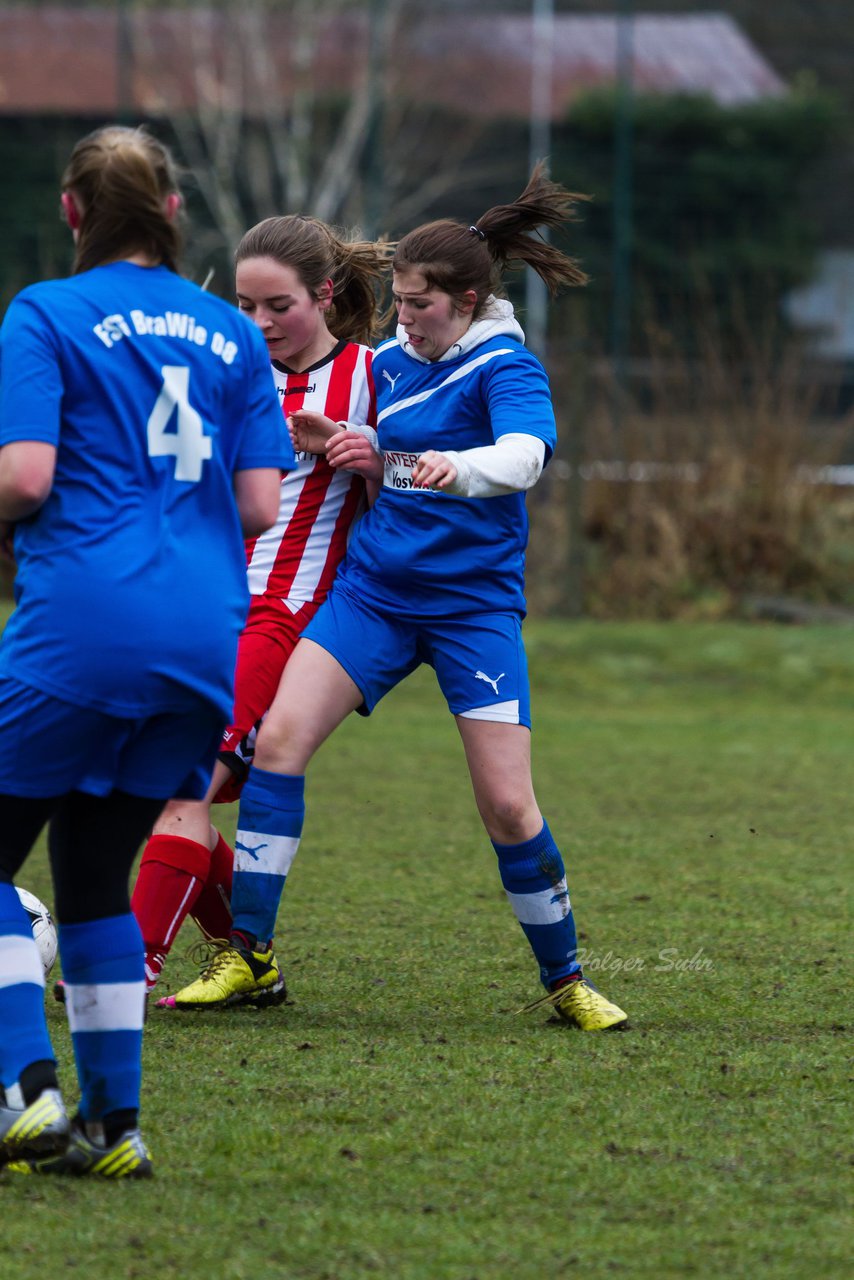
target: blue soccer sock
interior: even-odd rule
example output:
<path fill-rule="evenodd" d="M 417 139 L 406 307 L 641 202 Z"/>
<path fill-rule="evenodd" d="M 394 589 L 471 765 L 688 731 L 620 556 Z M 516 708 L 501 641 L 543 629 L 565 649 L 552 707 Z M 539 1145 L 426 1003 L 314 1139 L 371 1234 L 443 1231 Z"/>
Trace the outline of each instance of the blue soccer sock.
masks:
<path fill-rule="evenodd" d="M 546 822 L 537 837 L 516 845 L 504 845 L 492 842 L 498 858 L 501 877 L 508 899 L 538 961 L 542 983 L 549 989 L 562 978 L 581 976 L 581 967 L 576 958 L 577 938 L 562 858 Z"/>
<path fill-rule="evenodd" d="M 4 1089 L 14 1089 L 18 1085 L 23 1071 L 35 1062 L 55 1059 L 47 1029 L 44 1006 L 44 970 L 37 946 L 33 938 L 29 919 L 12 884 L 0 881 L 0 1030 L 0 1082 Z"/>
<path fill-rule="evenodd" d="M 281 775 L 253 767 L 241 795 L 235 849 L 231 904 L 233 918 L 232 933 L 246 937 L 264 945 L 273 937 L 278 910 L 286 878 L 298 848 L 305 814 L 304 795 L 305 776 Z"/>
<path fill-rule="evenodd" d="M 129 913 L 95 920 L 59 926 L 58 933 L 66 996 L 65 1005 L 71 1032 L 81 1092 L 80 1113 L 86 1122 L 98 1122 L 113 1112 L 133 1113 L 139 1108 L 142 1038 L 145 1004 L 144 950 L 141 934 L 134 915 Z"/>

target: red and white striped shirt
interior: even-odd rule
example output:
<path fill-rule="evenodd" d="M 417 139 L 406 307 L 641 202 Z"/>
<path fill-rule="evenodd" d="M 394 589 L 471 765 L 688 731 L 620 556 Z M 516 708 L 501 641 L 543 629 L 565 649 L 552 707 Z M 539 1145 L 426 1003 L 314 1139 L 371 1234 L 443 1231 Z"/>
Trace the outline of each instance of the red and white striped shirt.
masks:
<path fill-rule="evenodd" d="M 297 452 L 297 469 L 283 476 L 277 523 L 259 538 L 247 542 L 248 586 L 253 596 L 275 596 L 296 610 L 307 602 L 320 602 L 325 598 L 348 543 L 352 527 L 365 508 L 365 482 L 360 476 L 330 467 L 324 456 Z M 293 373 L 273 364 L 273 372 L 285 416 L 303 408 L 324 414 L 334 420 L 375 425 L 376 412 L 374 388 L 371 373 L 371 348 L 342 340 L 322 362 L 303 372 Z"/>

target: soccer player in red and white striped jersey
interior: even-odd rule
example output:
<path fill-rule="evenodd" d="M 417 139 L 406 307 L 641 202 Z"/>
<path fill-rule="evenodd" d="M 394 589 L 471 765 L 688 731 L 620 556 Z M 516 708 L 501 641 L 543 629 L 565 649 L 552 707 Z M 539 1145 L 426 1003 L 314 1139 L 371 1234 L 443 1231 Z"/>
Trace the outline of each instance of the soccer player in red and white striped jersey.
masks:
<path fill-rule="evenodd" d="M 356 474 L 333 470 L 323 456 L 298 452 L 298 469 L 283 481 L 279 517 L 276 527 L 247 547 L 249 589 L 254 597 L 268 597 L 295 603 L 317 603 L 324 599 L 346 547 L 353 521 L 361 512 L 364 500 L 364 483 Z M 274 361 L 273 373 L 285 414 L 289 416 L 296 410 L 316 410 L 337 422 L 373 422 L 376 413 L 370 376 L 371 351 L 366 347 L 342 340 L 316 364 L 298 373 Z"/>
<path fill-rule="evenodd" d="M 229 905 L 233 852 L 210 822 L 210 804 L 238 798 L 250 765 L 256 727 L 272 702 L 285 664 L 301 632 L 325 598 L 346 549 L 352 528 L 366 505 L 365 481 L 357 474 L 330 467 L 323 453 L 297 452 L 297 468 L 283 476 L 278 523 L 263 536 L 247 544 L 248 583 L 252 599 L 238 654 L 233 721 L 226 731 L 209 792 L 203 802 L 174 801 L 165 808 L 144 851 L 131 903 L 145 941 L 147 989 L 154 985 L 182 921 L 191 913 L 207 938 L 228 938 L 231 920 Z M 291 216 L 267 219 L 245 234 L 236 252 L 236 289 L 239 307 L 262 329 L 285 417 L 300 409 L 317 411 L 337 423 L 373 424 L 376 415 L 369 342 L 378 324 L 378 289 L 386 250 L 383 245 L 345 239 L 314 218 Z M 246 1000 L 260 1005 L 285 999 L 284 984 L 270 946 L 247 975 Z"/>

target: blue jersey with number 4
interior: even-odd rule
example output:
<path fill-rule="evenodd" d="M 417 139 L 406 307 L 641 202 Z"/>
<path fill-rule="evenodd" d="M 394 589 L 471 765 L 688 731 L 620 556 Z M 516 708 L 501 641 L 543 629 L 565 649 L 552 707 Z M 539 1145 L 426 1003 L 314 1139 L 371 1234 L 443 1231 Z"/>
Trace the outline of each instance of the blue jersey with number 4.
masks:
<path fill-rule="evenodd" d="M 182 710 L 190 695 L 208 699 L 229 713 L 237 639 L 248 605 L 244 547 L 233 491 L 233 472 L 257 467 L 293 468 L 295 460 L 278 402 L 265 343 L 256 327 L 234 308 L 163 267 L 149 268 L 119 261 L 64 280 L 31 285 L 12 302 L 0 331 L 0 446 L 15 441 L 43 441 L 58 448 L 52 492 L 40 510 L 16 526 L 16 607 L 0 645 L 0 673 L 77 704 L 124 716 Z"/>

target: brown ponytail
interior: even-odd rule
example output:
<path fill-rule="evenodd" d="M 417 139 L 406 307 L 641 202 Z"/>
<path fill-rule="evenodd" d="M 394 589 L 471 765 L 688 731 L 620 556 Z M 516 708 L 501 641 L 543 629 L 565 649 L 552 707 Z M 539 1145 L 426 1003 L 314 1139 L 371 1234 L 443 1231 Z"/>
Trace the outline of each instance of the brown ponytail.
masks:
<path fill-rule="evenodd" d="M 289 215 L 269 218 L 249 230 L 242 238 L 235 253 L 235 263 L 251 258 L 268 257 L 293 269 L 307 290 L 315 297 L 327 279 L 333 282 L 333 300 L 325 319 L 329 329 L 338 339 L 368 343 L 380 332 L 378 296 L 383 280 L 383 268 L 391 254 L 391 247 L 383 242 L 369 242 L 346 238 L 319 220 L 305 215 Z"/>
<path fill-rule="evenodd" d="M 62 188 L 76 197 L 81 207 L 81 222 L 76 246 L 74 270 L 80 272 L 139 253 L 145 254 L 151 261 L 177 272 L 181 240 L 176 220 L 166 217 L 165 198 L 178 191 L 176 167 L 167 148 L 142 128 L 107 126 L 90 134 L 76 144 L 62 179 Z"/>
<path fill-rule="evenodd" d="M 398 243 L 392 263 L 394 270 L 416 269 L 424 275 L 428 284 L 458 299 L 470 291 L 476 292 L 477 300 L 473 315 L 476 319 L 489 295 L 499 291 L 503 274 L 509 268 L 529 266 L 543 279 L 552 295 L 563 285 L 582 285 L 588 279 L 577 262 L 550 243 L 533 234 L 542 228 L 554 229 L 574 219 L 576 203 L 588 198 L 570 191 L 546 177 L 545 166 L 541 161 L 535 168 L 524 191 L 512 204 L 493 206 L 472 225 L 448 219 L 431 222 L 405 235 Z"/>

